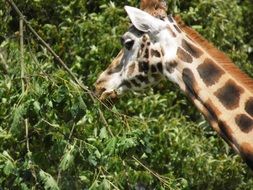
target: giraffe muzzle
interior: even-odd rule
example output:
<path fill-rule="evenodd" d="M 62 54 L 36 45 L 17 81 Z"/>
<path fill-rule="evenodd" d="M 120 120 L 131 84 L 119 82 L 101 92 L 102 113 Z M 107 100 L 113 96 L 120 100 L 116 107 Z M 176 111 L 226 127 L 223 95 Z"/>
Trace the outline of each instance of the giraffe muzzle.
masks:
<path fill-rule="evenodd" d="M 95 91 L 95 95 L 98 99 L 102 101 L 111 100 L 113 102 L 117 99 L 118 95 L 116 91 L 114 90 L 110 91 L 106 91 L 106 89 L 104 88 L 96 88 Z"/>
<path fill-rule="evenodd" d="M 114 102 L 117 98 L 117 96 L 118 96 L 116 91 L 114 90 L 112 91 L 106 92 L 105 90 L 104 94 L 103 92 L 99 98 L 101 101 L 110 100 Z"/>

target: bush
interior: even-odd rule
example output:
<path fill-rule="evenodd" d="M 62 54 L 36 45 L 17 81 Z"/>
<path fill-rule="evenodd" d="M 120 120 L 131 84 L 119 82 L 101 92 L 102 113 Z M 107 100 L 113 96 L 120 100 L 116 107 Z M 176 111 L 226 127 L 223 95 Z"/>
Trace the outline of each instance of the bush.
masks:
<path fill-rule="evenodd" d="M 73 82 L 68 73 L 58 66 L 52 56 L 26 28 L 25 35 L 25 65 L 26 92 L 21 91 L 18 17 L 8 4 L 0 1 L 0 15 L 3 22 L 0 26 L 0 159 L 0 187 L 10 189 L 147 189 L 252 189 L 253 182 L 251 173 L 240 157 L 233 152 L 210 127 L 189 101 L 170 83 L 163 84 L 164 88 L 151 89 L 143 94 L 128 94 L 110 109 L 92 101 L 89 95 Z M 123 9 L 124 4 L 138 6 L 138 1 L 109 1 L 77 0 L 72 1 L 26 0 L 16 2 L 31 24 L 62 58 L 76 75 L 91 89 L 98 75 L 112 60 L 121 48 L 118 38 L 127 30 L 129 22 Z M 170 10 L 181 15 L 186 22 L 230 56 L 241 69 L 252 75 L 252 26 L 253 9 L 251 1 L 192 0 L 194 1 L 168 1 Z M 107 124 L 101 118 L 99 110 L 101 109 Z"/>

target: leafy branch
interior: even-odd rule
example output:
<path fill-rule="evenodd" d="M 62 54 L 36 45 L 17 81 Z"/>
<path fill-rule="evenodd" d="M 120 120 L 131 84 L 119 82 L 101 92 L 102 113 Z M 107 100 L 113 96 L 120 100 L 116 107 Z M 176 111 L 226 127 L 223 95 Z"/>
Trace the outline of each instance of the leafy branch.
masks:
<path fill-rule="evenodd" d="M 36 32 L 22 13 L 17 6 L 12 0 L 6 0 L 13 8 L 20 17 L 22 21 L 26 24 L 28 28 L 32 33 L 32 34 L 36 36 L 37 38 L 42 44 L 53 56 L 57 61 L 59 65 L 63 67 L 73 79 L 78 86 L 82 89 L 87 92 L 94 103 L 96 102 L 96 98 L 93 94 L 88 88 L 87 86 L 83 85 L 81 81 L 77 79 L 77 78 L 75 75 L 68 67 L 64 62 L 56 53 L 50 46 L 49 44 L 44 41 L 40 35 Z M 102 121 L 107 128 L 111 136 L 114 136 L 107 122 L 103 113 L 100 108 L 98 108 L 99 114 L 102 120 Z M 21 54 L 22 56 L 22 53 Z"/>

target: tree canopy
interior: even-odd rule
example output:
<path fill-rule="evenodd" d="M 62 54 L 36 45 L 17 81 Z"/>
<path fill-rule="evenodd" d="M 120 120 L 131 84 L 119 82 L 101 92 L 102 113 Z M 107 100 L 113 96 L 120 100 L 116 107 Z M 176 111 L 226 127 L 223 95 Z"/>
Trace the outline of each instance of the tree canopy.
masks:
<path fill-rule="evenodd" d="M 24 78 L 25 88 L 22 92 L 21 63 L 22 58 L 20 50 L 19 16 L 6 1 L 0 1 L 0 81 L 0 189 L 148 189 L 199 189 L 250 190 L 253 186 L 252 172 L 235 152 L 213 131 L 208 123 L 185 96 L 168 81 L 141 93 L 128 93 L 108 108 L 97 101 L 93 101 L 87 92 L 80 88 L 63 68 L 57 64 L 57 61 L 26 27 L 24 31 Z M 15 2 L 31 25 L 38 33 L 64 61 L 71 70 L 90 90 L 98 76 L 108 65 L 121 49 L 119 38 L 128 29 L 129 21 L 122 6 L 127 5 L 138 7 L 140 1 L 128 0 L 124 1 L 66 0 L 16 0 Z M 180 15 L 186 23 L 196 30 L 217 47 L 229 55 L 236 65 L 252 77 L 253 49 L 253 5 L 251 0 L 232 0 L 228 1 L 214 0 L 168 0 L 169 12 Z"/>

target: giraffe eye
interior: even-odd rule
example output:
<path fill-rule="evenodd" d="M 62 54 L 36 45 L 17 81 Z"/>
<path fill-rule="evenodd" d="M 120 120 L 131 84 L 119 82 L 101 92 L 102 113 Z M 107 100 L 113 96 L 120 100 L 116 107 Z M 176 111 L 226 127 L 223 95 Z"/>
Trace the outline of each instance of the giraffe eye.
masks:
<path fill-rule="evenodd" d="M 130 49 L 132 48 L 134 44 L 134 40 L 130 39 L 128 39 L 123 42 L 123 46 L 128 50 L 132 50 Z"/>

